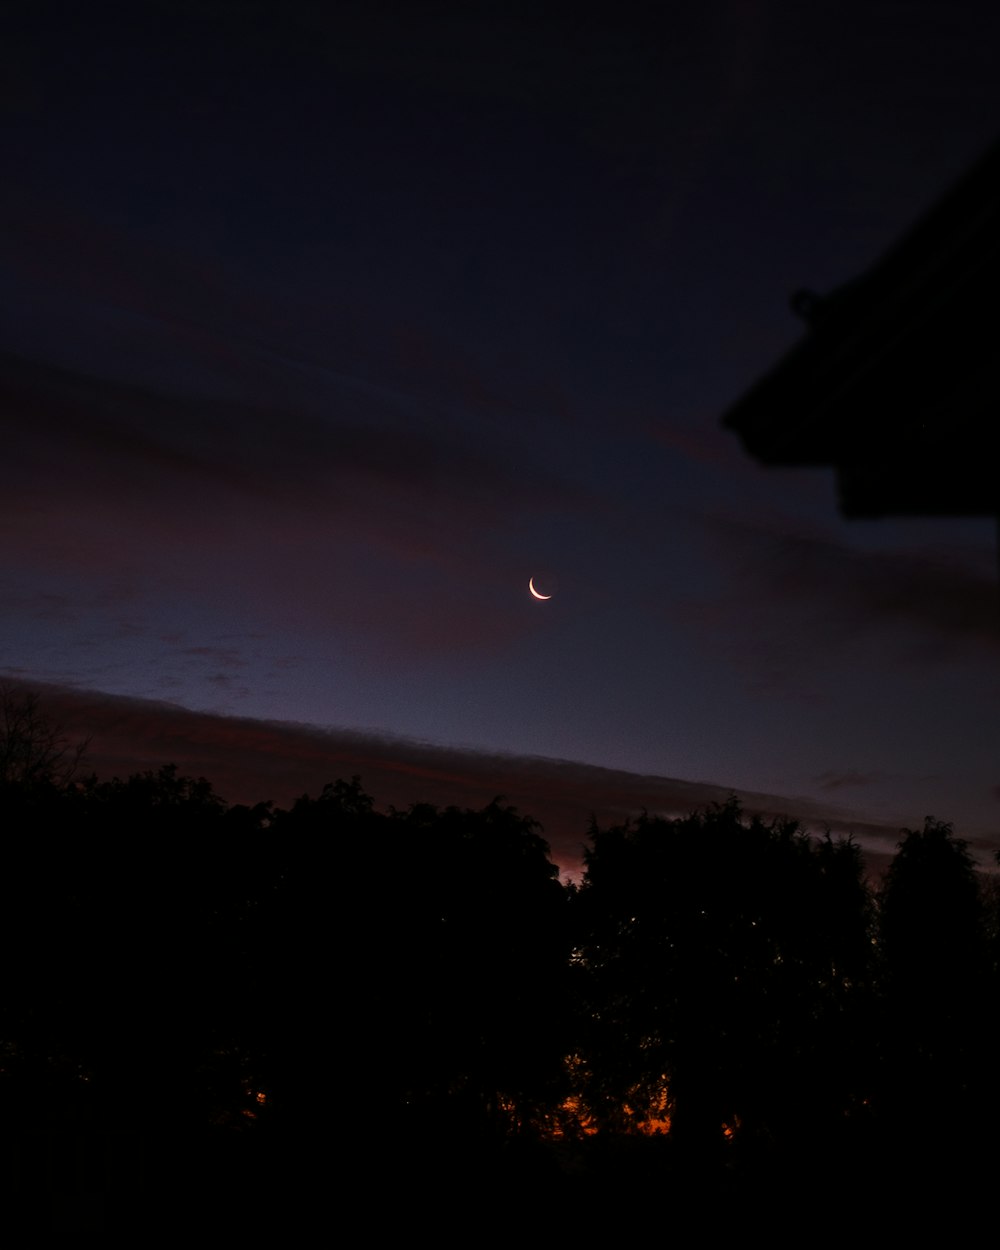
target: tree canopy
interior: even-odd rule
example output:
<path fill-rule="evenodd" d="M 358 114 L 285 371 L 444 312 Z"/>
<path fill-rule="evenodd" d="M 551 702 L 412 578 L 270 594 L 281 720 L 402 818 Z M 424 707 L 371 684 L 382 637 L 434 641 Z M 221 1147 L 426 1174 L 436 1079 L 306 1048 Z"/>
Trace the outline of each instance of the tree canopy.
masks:
<path fill-rule="evenodd" d="M 605 829 L 593 823 L 580 885 L 562 883 L 539 825 L 500 797 L 478 809 L 420 803 L 382 812 L 357 776 L 333 781 L 283 810 L 269 801 L 232 807 L 203 779 L 169 766 L 108 780 L 79 775 L 76 752 L 46 720 L 37 701 L 5 698 L 0 789 L 0 943 L 8 955 L 0 1014 L 0 1108 L 9 1124 L 74 1121 L 225 1134 L 278 1142 L 290 1152 L 320 1116 L 345 1132 L 390 1137 L 432 1169 L 487 1175 L 501 1152 L 570 1135 L 602 1141 L 661 1134 L 675 1155 L 711 1168 L 735 1157 L 792 1161 L 867 1147 L 875 1158 L 902 1134 L 911 1160 L 937 1159 L 1000 1102 L 992 1067 L 1000 942 L 1000 891 L 984 882 L 965 841 L 938 820 L 905 831 L 879 890 L 867 882 L 860 850 L 852 840 L 810 836 L 794 821 L 747 816 L 735 800 L 681 817 L 643 816 Z"/>

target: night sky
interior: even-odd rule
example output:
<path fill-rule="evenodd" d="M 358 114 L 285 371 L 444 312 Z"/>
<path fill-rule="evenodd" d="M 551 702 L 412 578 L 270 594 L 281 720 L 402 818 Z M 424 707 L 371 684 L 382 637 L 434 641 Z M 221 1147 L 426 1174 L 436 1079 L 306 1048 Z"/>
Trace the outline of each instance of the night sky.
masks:
<path fill-rule="evenodd" d="M 994 521 L 846 521 L 838 515 L 832 471 L 760 469 L 719 419 L 805 332 L 788 299 L 801 286 L 827 292 L 873 263 L 1000 135 L 999 7 L 984 4 L 709 1 L 647 9 L 616 3 L 602 16 L 542 5 L 198 2 L 62 5 L 35 1 L 4 6 L 2 53 L 0 678 L 50 684 L 100 704 L 99 695 L 138 698 L 148 727 L 162 702 L 224 718 L 237 738 L 253 719 L 325 728 L 405 753 L 407 739 L 447 748 L 457 776 L 465 748 L 494 759 L 538 757 L 787 798 L 789 812 L 822 810 L 843 825 L 918 826 L 932 813 L 984 848 L 1000 844 L 1000 642 Z M 278 785 L 256 794 L 252 775 L 232 798 L 289 800 Z M 213 776 L 177 738 L 171 755 Z"/>

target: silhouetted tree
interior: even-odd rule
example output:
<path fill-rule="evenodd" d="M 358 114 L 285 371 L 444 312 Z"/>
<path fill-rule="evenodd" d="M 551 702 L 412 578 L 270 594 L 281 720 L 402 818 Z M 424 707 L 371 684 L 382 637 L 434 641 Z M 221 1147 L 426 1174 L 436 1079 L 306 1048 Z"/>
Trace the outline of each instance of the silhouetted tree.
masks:
<path fill-rule="evenodd" d="M 848 844 L 813 844 L 793 822 L 745 821 L 735 800 L 681 821 L 643 817 L 634 824 L 593 833 L 580 900 L 582 938 L 577 957 L 588 973 L 583 1048 L 591 1109 L 611 1126 L 621 1125 L 626 1106 L 640 1119 L 656 1114 L 666 1095 L 673 1140 L 692 1157 L 707 1156 L 723 1142 L 723 1129 L 790 1140 L 817 1109 L 816 1068 L 831 1060 L 822 1043 L 822 1021 L 845 1009 L 853 976 L 864 976 L 868 912 L 857 852 Z"/>
<path fill-rule="evenodd" d="M 35 787 L 42 785 L 61 787 L 69 783 L 75 775 L 88 744 L 83 742 L 72 745 L 61 729 L 42 709 L 39 697 L 33 692 L 15 690 L 7 686 L 0 686 L 0 787 Z"/>
<path fill-rule="evenodd" d="M 288 811 L 275 811 L 261 849 L 271 896 L 261 915 L 253 995 L 255 1028 L 271 1071 L 276 1112 L 293 1133 L 306 1134 L 317 1118 L 336 1106 L 339 1126 L 345 1133 L 368 1131 L 378 1119 L 379 1081 L 392 1079 L 381 1066 L 381 1040 L 373 1014 L 388 990 L 378 974 L 384 951 L 398 935 L 390 863 L 384 851 L 387 821 L 356 777 L 327 784 L 318 796 L 302 795 Z"/>
<path fill-rule="evenodd" d="M 384 1057 L 396 1106 L 392 1116 L 409 1118 L 419 1133 L 436 1123 L 442 1131 L 495 1140 L 539 1121 L 561 1098 L 565 1039 L 568 933 L 565 916 L 566 893 L 535 822 L 498 800 L 479 811 L 418 805 L 393 815 L 385 842 L 391 911 L 382 918 L 388 942 L 374 985 L 391 987 L 386 1006 L 395 1026 L 382 1031 L 394 1051 Z"/>
<path fill-rule="evenodd" d="M 886 1013 L 886 1113 L 911 1141 L 919 1140 L 926 1151 L 946 1149 L 956 1133 L 964 1134 L 977 1117 L 983 1076 L 993 1058 L 983 1046 L 992 1014 L 988 999 L 988 960 L 978 875 L 966 841 L 953 835 L 952 826 L 927 817 L 923 830 L 905 830 L 885 879 L 880 900 L 880 926 Z"/>

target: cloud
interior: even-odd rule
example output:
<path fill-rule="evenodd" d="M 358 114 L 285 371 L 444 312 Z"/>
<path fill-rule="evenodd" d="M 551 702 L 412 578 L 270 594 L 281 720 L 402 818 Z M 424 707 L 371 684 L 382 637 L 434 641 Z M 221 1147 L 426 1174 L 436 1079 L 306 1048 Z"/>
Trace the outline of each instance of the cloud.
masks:
<path fill-rule="evenodd" d="M 380 808 L 406 808 L 415 801 L 480 808 L 499 795 L 541 823 L 555 860 L 570 875 L 581 872 L 587 830 L 593 816 L 601 826 L 620 823 L 643 812 L 679 816 L 728 798 L 732 790 L 720 784 L 632 773 L 561 760 L 488 753 L 342 729 L 196 713 L 171 704 L 108 695 L 99 692 L 33 683 L 46 714 L 58 722 L 69 739 L 90 738 L 86 766 L 106 778 L 175 763 L 184 773 L 207 776 L 228 801 L 252 804 L 269 798 L 285 807 L 302 793 L 318 794 L 327 782 L 357 774 Z M 844 810 L 807 800 L 745 791 L 739 795 L 745 810 L 769 818 L 790 815 L 811 830 L 853 835 L 867 851 L 871 865 L 883 867 L 899 838 L 898 827 L 850 817 Z"/>
<path fill-rule="evenodd" d="M 946 640 L 974 639 L 995 649 L 1000 643 L 997 627 L 997 590 L 995 580 L 974 564 L 969 550 L 910 551 L 903 549 L 867 551 L 852 547 L 845 542 L 791 534 L 777 541 L 772 572 L 765 590 L 772 589 L 788 597 L 806 600 L 824 597 L 841 617 L 872 628 L 882 624 L 911 623 Z"/>
<path fill-rule="evenodd" d="M 509 530 L 557 512 L 561 518 L 594 510 L 593 498 L 539 463 L 515 456 L 502 435 L 464 428 L 448 413 L 429 411 L 418 420 L 404 421 L 381 396 L 344 396 L 333 386 L 326 415 L 292 406 L 285 410 L 134 385 L 9 356 L 0 359 L 0 379 L 8 398 L 0 414 L 9 486 L 1 500 L 5 567 L 49 594 L 53 576 L 79 579 L 65 610 L 96 598 L 129 600 L 135 620 L 157 621 L 157 633 L 179 602 L 227 603 L 242 622 L 350 637 L 379 652 L 445 654 L 458 648 L 493 649 L 520 635 L 525 622 L 497 606 L 497 587 L 511 585 L 522 569 Z M 55 610 L 51 596 L 39 609 Z"/>
<path fill-rule="evenodd" d="M 865 787 L 879 784 L 886 779 L 886 774 L 878 772 L 861 772 L 854 770 L 843 770 L 839 771 L 826 771 L 813 778 L 813 784 L 824 790 L 836 790 L 844 788 Z"/>
<path fill-rule="evenodd" d="M 873 647 L 891 667 L 967 660 L 971 648 L 995 654 L 1000 647 L 996 576 L 991 552 L 973 538 L 982 527 L 964 526 L 961 536 L 922 550 L 903 544 L 906 531 L 887 523 L 875 532 L 834 534 L 799 518 L 757 512 L 743 516 L 717 515 L 705 517 L 704 532 L 706 569 L 721 572 L 720 589 L 665 602 L 664 609 L 703 638 L 722 644 L 736 661 L 751 671 L 759 688 L 795 688 L 807 698 L 811 677 L 840 656 L 858 655 Z M 879 549 L 867 544 L 881 535 L 886 543 Z"/>
<path fill-rule="evenodd" d="M 322 414 L 296 402 L 302 383 L 287 388 L 282 407 L 250 395 L 236 399 L 186 394 L 164 382 L 131 383 L 10 356 L 0 356 L 0 384 L 4 393 L 0 430 L 8 455 L 8 489 L 0 503 L 27 542 L 56 512 L 59 524 L 67 512 L 83 510 L 140 524 L 146 538 L 178 532 L 195 509 L 201 522 L 222 526 L 226 516 L 250 510 L 267 518 L 292 513 L 297 523 L 325 521 L 362 527 L 400 550 L 414 550 L 413 531 L 426 534 L 429 550 L 457 526 L 497 523 L 512 511 L 585 513 L 593 497 L 513 448 L 508 436 L 486 423 L 467 431 L 459 417 L 385 388 L 350 390 L 329 376 L 312 379 L 326 401 Z M 87 533 L 78 523 L 78 539 Z"/>
<path fill-rule="evenodd" d="M 180 655 L 209 659 L 223 668 L 245 668 L 248 662 L 244 655 L 235 648 L 231 647 L 209 646 L 202 645 L 185 647 L 180 649 Z"/>

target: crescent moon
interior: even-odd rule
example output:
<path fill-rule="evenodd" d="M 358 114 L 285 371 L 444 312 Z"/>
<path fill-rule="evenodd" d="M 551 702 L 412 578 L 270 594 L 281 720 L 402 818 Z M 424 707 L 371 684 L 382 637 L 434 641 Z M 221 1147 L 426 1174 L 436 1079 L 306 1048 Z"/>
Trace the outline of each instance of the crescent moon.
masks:
<path fill-rule="evenodd" d="M 547 595 L 540 594 L 534 587 L 533 582 L 533 577 L 529 579 L 529 589 L 532 596 L 538 600 L 547 600 L 552 598 L 551 594 Z"/>

